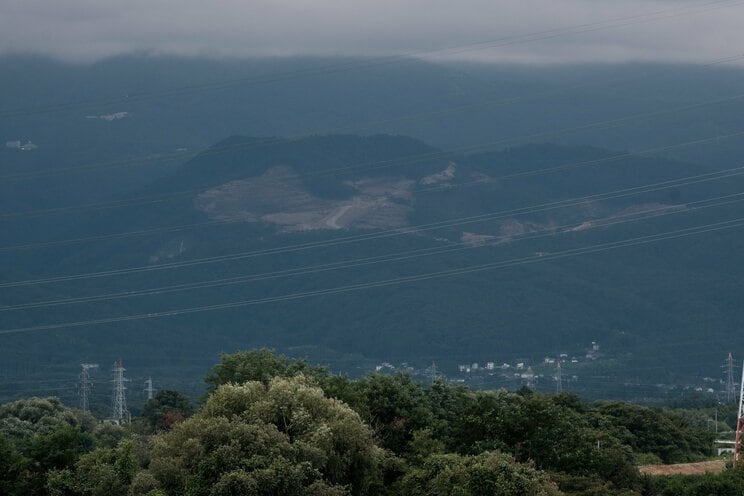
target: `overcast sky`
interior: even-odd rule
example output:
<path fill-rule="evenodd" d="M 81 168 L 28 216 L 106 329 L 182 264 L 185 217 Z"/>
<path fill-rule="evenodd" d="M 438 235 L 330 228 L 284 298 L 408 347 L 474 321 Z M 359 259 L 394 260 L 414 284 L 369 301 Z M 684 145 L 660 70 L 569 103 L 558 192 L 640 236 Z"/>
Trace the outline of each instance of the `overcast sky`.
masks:
<path fill-rule="evenodd" d="M 85 62 L 132 52 L 220 57 L 280 55 L 354 55 L 409 54 L 428 57 L 538 63 L 644 61 L 703 62 L 744 54 L 744 1 L 684 0 L 301 0 L 0 0 L 0 53 L 28 53 L 48 55 L 68 61 Z M 479 42 L 513 36 L 508 42 L 474 45 Z M 436 51 L 451 46 L 465 46 L 462 50 Z"/>

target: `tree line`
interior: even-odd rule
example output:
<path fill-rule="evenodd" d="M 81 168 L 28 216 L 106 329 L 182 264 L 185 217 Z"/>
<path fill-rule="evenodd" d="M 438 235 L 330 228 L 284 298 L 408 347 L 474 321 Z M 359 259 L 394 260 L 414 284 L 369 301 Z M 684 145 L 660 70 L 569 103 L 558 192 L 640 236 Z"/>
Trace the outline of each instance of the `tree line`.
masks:
<path fill-rule="evenodd" d="M 404 374 L 389 375 L 373 374 L 356 379 L 330 373 L 327 369 L 261 349 L 224 355 L 206 378 L 208 391 L 195 408 L 190 399 L 177 391 L 161 391 L 145 405 L 141 416 L 122 426 L 99 421 L 90 414 L 67 407 L 55 398 L 30 398 L 0 405 L 0 495 L 98 496 L 255 495 L 403 496 L 568 495 L 666 496 L 671 495 L 744 495 L 744 474 L 737 470 L 700 477 L 643 477 L 636 468 L 639 462 L 675 463 L 709 458 L 713 439 L 711 432 L 694 424 L 689 412 L 649 408 L 622 402 L 585 402 L 572 394 L 544 395 L 528 391 L 473 391 L 438 379 L 423 386 Z"/>

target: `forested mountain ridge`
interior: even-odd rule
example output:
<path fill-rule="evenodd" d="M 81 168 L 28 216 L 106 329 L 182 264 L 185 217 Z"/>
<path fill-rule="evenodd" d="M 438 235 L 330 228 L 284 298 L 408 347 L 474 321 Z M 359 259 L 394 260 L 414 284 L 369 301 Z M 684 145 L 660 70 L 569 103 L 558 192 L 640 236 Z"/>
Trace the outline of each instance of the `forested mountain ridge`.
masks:
<path fill-rule="evenodd" d="M 33 301 L 60 303 L 3 312 L 5 330 L 70 323 L 79 325 L 6 334 L 2 351 L 7 375 L 19 379 L 50 370 L 42 358 L 46 348 L 66 357 L 52 366 L 61 376 L 83 359 L 108 363 L 122 354 L 132 367 L 152 371 L 177 384 L 186 383 L 210 365 L 203 352 L 268 345 L 327 361 L 335 368 L 357 374 L 379 361 L 437 363 L 445 374 L 454 372 L 458 364 L 479 361 L 512 362 L 523 356 L 534 364 L 547 355 L 582 353 L 591 341 L 600 341 L 609 359 L 580 370 L 575 388 L 589 394 L 609 390 L 601 377 L 610 372 L 632 384 L 658 384 L 657 357 L 666 359 L 664 382 L 714 375 L 741 308 L 724 304 L 735 291 L 743 269 L 734 248 L 742 243 L 741 233 L 729 230 L 553 259 L 565 252 L 729 221 L 741 216 L 741 176 L 686 163 L 588 147 L 532 145 L 467 155 L 445 152 L 406 137 L 338 135 L 287 139 L 233 137 L 214 145 L 137 193 L 131 206 L 81 211 L 61 239 L 94 238 L 88 241 L 4 253 L 6 306 Z M 21 217 L 6 224 L 20 244 L 42 238 L 47 220 Z M 23 342 L 31 334 L 39 341 L 38 366 L 24 369 Z M 401 284 L 394 280 L 449 271 L 454 275 Z M 318 292 L 362 284 L 370 288 L 325 295 Z M 170 348 L 164 368 L 149 349 Z M 51 283 L 13 284 L 49 276 L 62 278 Z M 695 340 L 704 333 L 711 349 L 701 352 Z M 496 263 L 505 264 L 492 270 L 469 272 L 469 268 Z M 243 303 L 302 294 L 285 302 Z M 208 306 L 237 303 L 221 311 L 207 311 Z M 673 355 L 665 346 L 672 337 L 678 342 Z M 113 224 L 123 236 L 108 238 Z"/>

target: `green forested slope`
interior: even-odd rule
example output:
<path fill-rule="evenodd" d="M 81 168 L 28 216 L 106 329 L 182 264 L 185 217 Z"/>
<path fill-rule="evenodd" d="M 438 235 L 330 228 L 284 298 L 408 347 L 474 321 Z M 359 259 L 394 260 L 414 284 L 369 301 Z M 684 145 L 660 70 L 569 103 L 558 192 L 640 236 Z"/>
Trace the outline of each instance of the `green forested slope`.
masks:
<path fill-rule="evenodd" d="M 536 211 L 349 243 L 345 238 L 385 231 L 355 227 L 290 231 L 270 222 L 219 222 L 198 208 L 197 194 L 235 180 L 253 180 L 275 166 L 291 167 L 293 188 L 320 205 L 340 205 L 355 198 L 364 180 L 409 182 L 405 195 L 384 200 L 404 211 L 408 227 L 538 205 L 708 173 L 709 168 L 657 158 L 629 156 L 595 148 L 534 145 L 473 155 L 444 154 L 422 143 L 403 137 L 324 136 L 293 140 L 233 137 L 204 152 L 140 192 L 143 197 L 185 191 L 190 193 L 126 208 L 83 211 L 59 239 L 208 223 L 201 226 L 2 254 L 5 282 L 138 267 L 148 270 L 120 275 L 2 288 L 5 305 L 64 298 L 112 294 L 251 275 L 325 266 L 310 273 L 179 291 L 137 293 L 94 302 L 3 312 L 3 329 L 132 316 L 322 290 L 514 260 L 736 219 L 744 210 L 735 196 L 744 184 L 738 176 L 683 186 L 659 187 L 648 193 L 581 202 L 569 208 Z M 624 382 L 643 385 L 684 381 L 692 377 L 717 376 L 719 362 L 732 347 L 730 338 L 744 315 L 735 301 L 744 268 L 738 255 L 744 239 L 740 230 L 727 230 L 557 260 L 530 259 L 530 264 L 337 294 L 173 316 L 3 335 L 4 395 L 22 394 L 24 381 L 48 377 L 45 387 L 70 387 L 81 359 L 107 364 L 122 355 L 134 376 L 156 375 L 160 381 L 194 389 L 214 353 L 246 346 L 272 346 L 325 361 L 335 369 L 358 373 L 383 360 L 423 367 L 435 360 L 444 373 L 455 373 L 457 363 L 513 361 L 522 356 L 534 363 L 563 351 L 581 354 L 591 341 L 600 341 L 608 359 L 581 371 L 586 381 L 571 386 L 590 395 L 616 395 Z M 163 264 L 307 244 L 323 243 L 318 247 L 165 270 L 149 270 Z M 569 232 L 565 230 L 602 219 L 629 220 L 629 213 L 671 206 L 685 209 L 676 214 Z M 48 218 L 10 220 L 19 243 L 39 238 Z M 455 175 L 443 182 L 428 184 L 421 179 L 444 169 L 455 163 Z M 725 203 L 713 208 L 689 208 L 701 200 L 724 197 Z M 485 244 L 462 244 L 466 233 L 490 237 Z M 392 255 L 399 260 L 359 264 L 359 260 Z M 330 174 L 325 171 L 356 164 L 367 164 Z M 327 270 L 328 263 L 348 263 L 346 268 Z M 280 204 L 287 191 L 278 190 L 276 201 Z M 26 345 L 30 338 L 36 343 L 32 354 Z M 558 172 L 533 172 L 563 166 Z"/>

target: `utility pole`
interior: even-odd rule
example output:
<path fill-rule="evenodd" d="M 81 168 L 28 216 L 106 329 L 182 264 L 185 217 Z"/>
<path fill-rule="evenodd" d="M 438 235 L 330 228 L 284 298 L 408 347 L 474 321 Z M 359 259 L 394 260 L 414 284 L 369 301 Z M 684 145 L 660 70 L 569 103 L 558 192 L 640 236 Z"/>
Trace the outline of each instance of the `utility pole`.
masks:
<path fill-rule="evenodd" d="M 147 393 L 147 397 L 148 401 L 153 399 L 154 393 L 157 390 L 153 388 L 153 382 L 151 377 L 147 377 L 149 378 L 145 381 L 146 386 L 148 386 L 143 390 Z"/>
<path fill-rule="evenodd" d="M 732 354 L 730 352 L 727 358 L 724 363 L 723 367 L 725 372 L 725 402 L 728 404 L 732 403 L 735 399 L 735 392 L 734 371 Z"/>
<path fill-rule="evenodd" d="M 98 364 L 90 363 L 81 363 L 80 383 L 78 392 L 80 396 L 80 407 L 83 412 L 89 412 L 90 408 L 89 401 L 90 401 L 91 383 L 89 372 L 92 369 L 98 368 Z"/>
<path fill-rule="evenodd" d="M 525 375 L 526 383 L 526 387 L 529 389 L 534 391 L 535 387 L 535 375 L 531 367 L 532 366 L 529 366 Z"/>
<path fill-rule="evenodd" d="M 556 361 L 557 365 L 555 378 L 556 382 L 556 394 L 561 394 L 563 390 L 562 385 L 562 373 L 560 361 L 560 358 Z"/>
<path fill-rule="evenodd" d="M 739 407 L 738 408 L 737 422 L 734 457 L 733 463 L 734 467 L 738 467 L 741 449 L 742 436 L 744 433 L 744 363 L 742 369 L 742 379 L 740 387 Z"/>
<path fill-rule="evenodd" d="M 112 420 L 118 424 L 127 423 L 130 419 L 130 415 L 126 403 L 126 397 L 125 393 L 126 389 L 124 383 L 128 381 L 124 376 L 125 369 L 121 357 L 114 364 L 113 370 L 114 394 L 112 409 Z"/>

